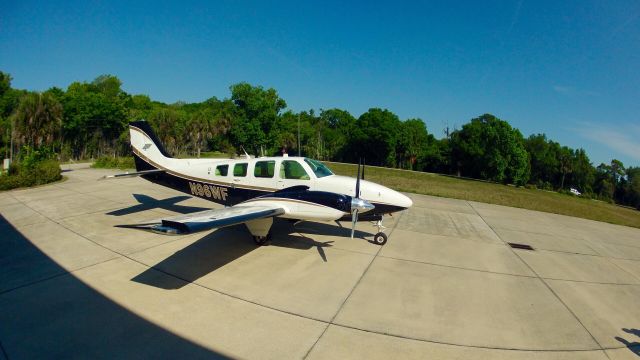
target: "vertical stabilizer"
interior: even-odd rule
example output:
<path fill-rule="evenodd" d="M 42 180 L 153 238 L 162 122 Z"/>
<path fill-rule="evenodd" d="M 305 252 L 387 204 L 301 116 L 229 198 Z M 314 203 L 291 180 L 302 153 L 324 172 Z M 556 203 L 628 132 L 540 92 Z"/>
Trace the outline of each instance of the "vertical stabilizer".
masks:
<path fill-rule="evenodd" d="M 170 156 L 152 129 L 148 122 L 144 121 L 136 121 L 129 124 L 130 134 L 130 140 L 137 171 L 151 170 L 166 166 L 167 160 Z"/>

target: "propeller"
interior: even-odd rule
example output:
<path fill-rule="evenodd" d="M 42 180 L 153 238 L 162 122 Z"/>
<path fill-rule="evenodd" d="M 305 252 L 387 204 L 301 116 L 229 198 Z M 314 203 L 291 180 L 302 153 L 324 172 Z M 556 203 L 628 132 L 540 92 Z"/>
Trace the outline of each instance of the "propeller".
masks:
<path fill-rule="evenodd" d="M 352 220 L 351 239 L 353 239 L 356 225 L 358 220 L 358 212 L 366 212 L 371 210 L 375 208 L 372 204 L 367 201 L 360 198 L 360 188 L 361 172 L 360 174 L 361 161 L 359 160 L 357 173 L 355 193 L 355 197 L 352 198 L 351 205 Z M 362 165 L 362 176 L 364 179 L 364 165 Z"/>

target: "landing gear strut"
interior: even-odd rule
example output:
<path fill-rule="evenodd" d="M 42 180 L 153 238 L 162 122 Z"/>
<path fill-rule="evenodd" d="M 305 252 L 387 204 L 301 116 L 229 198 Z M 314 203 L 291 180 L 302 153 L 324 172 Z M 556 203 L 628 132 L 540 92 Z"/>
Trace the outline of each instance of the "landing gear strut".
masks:
<path fill-rule="evenodd" d="M 383 231 L 387 228 L 382 225 L 382 219 L 375 222 L 374 226 L 377 226 L 379 232 L 374 235 L 374 237 L 373 242 L 376 244 L 381 246 L 386 244 L 387 240 L 387 236 Z"/>
<path fill-rule="evenodd" d="M 260 246 L 266 245 L 271 239 L 271 234 L 270 230 L 273 223 L 273 218 L 264 218 L 248 221 L 245 224 L 252 235 L 255 243 Z"/>

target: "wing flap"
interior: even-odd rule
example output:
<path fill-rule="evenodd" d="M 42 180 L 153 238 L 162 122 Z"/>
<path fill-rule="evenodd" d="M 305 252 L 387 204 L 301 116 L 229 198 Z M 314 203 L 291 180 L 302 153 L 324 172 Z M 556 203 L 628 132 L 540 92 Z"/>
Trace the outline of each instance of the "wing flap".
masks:
<path fill-rule="evenodd" d="M 150 227 L 151 230 L 167 234 L 183 234 L 209 230 L 215 228 L 229 226 L 249 221 L 263 218 L 279 216 L 285 213 L 285 209 L 281 207 L 269 206 L 238 206 L 229 208 L 209 210 L 162 219 L 160 224 Z"/>

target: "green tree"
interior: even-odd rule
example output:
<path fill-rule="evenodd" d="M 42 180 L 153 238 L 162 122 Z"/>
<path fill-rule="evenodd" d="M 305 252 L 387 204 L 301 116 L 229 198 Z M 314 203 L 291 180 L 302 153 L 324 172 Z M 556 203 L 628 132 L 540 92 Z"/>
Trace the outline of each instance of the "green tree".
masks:
<path fill-rule="evenodd" d="M 558 157 L 559 170 L 561 177 L 560 188 L 564 190 L 564 186 L 566 175 L 571 173 L 573 170 L 572 164 L 573 154 L 573 150 L 565 146 L 563 146 L 560 150 Z"/>
<path fill-rule="evenodd" d="M 325 141 L 324 146 L 326 158 L 338 161 L 343 161 L 347 158 L 346 153 L 351 150 L 349 145 L 351 140 L 354 136 L 356 129 L 356 120 L 348 111 L 335 108 L 333 109 L 321 110 L 320 117 L 326 124 L 324 137 Z"/>
<path fill-rule="evenodd" d="M 555 179 L 558 177 L 559 161 L 557 154 L 559 150 L 559 144 L 547 139 L 545 134 L 530 135 L 524 142 L 526 151 L 528 152 L 530 159 L 530 166 L 531 172 L 530 181 L 536 184 L 540 187 L 546 187 L 545 184 L 555 184 Z"/>
<path fill-rule="evenodd" d="M 594 187 L 594 191 L 597 196 L 601 199 L 607 200 L 611 200 L 613 197 L 615 189 L 615 185 L 612 181 L 611 172 L 611 166 L 601 163 L 596 169 Z"/>
<path fill-rule="evenodd" d="M 0 71 L 0 118 L 5 118 L 5 119 L 11 115 L 17 107 L 22 97 L 28 93 L 24 90 L 12 89 L 11 84 L 12 77 L 8 74 Z"/>
<path fill-rule="evenodd" d="M 94 92 L 101 93 L 110 99 L 117 99 L 115 98 L 126 96 L 121 88 L 122 83 L 117 77 L 110 75 L 101 75 L 94 79 L 91 83 L 91 89 Z"/>
<path fill-rule="evenodd" d="M 616 159 L 613 159 L 610 164 L 610 172 L 613 183 L 615 184 L 619 183 L 621 179 L 625 174 L 625 168 L 622 162 Z"/>
<path fill-rule="evenodd" d="M 63 112 L 61 104 L 50 94 L 30 93 L 22 97 L 18 106 L 11 119 L 13 123 L 14 138 L 17 146 L 25 145 L 32 149 L 38 148 L 44 145 L 53 145 L 54 140 L 59 138 Z"/>
<path fill-rule="evenodd" d="M 419 161 L 419 165 L 418 169 L 424 171 L 440 173 L 449 173 L 451 170 L 451 150 L 449 138 L 437 139 L 430 133 L 429 136 L 428 145 L 423 150 L 422 156 Z"/>
<path fill-rule="evenodd" d="M 524 140 L 520 132 L 512 127 L 505 121 L 501 120 L 490 114 L 485 114 L 464 125 L 461 130 L 455 131 L 451 137 L 452 156 L 454 164 L 458 166 L 463 175 L 477 178 L 481 178 L 504 183 L 510 182 L 520 185 L 526 183 L 529 177 L 529 158 L 524 146 Z"/>
<path fill-rule="evenodd" d="M 204 109 L 189 118 L 186 125 L 188 137 L 193 150 L 195 151 L 198 158 L 200 157 L 200 153 L 204 145 L 207 144 L 208 140 L 213 137 L 213 112 L 209 109 Z"/>
<path fill-rule="evenodd" d="M 151 111 L 148 120 L 153 125 L 160 140 L 168 151 L 175 155 L 180 154 L 186 151 L 185 144 L 188 139 L 186 127 L 187 120 L 187 116 L 185 112 L 171 107 L 162 107 L 158 106 Z"/>
<path fill-rule="evenodd" d="M 128 113 L 127 117 L 129 121 L 133 121 L 145 119 L 148 119 L 151 113 L 154 109 L 154 105 L 151 100 L 147 95 L 133 95 L 127 105 Z"/>
<path fill-rule="evenodd" d="M 358 157 L 366 157 L 367 164 L 394 167 L 396 166 L 396 150 L 400 133 L 401 123 L 397 115 L 385 109 L 371 108 L 359 117 L 356 124 L 354 145 L 351 160 L 356 162 Z"/>
<path fill-rule="evenodd" d="M 11 89 L 11 83 L 12 77 L 8 74 L 1 71 L 0 72 L 0 97 L 2 97 L 5 93 Z"/>
<path fill-rule="evenodd" d="M 595 180 L 594 174 L 595 170 L 590 161 L 584 149 L 578 149 L 573 152 L 574 155 L 572 161 L 572 172 L 570 177 L 571 185 L 577 188 L 582 192 L 589 194 L 593 192 L 592 186 Z"/>
<path fill-rule="evenodd" d="M 396 161 L 399 167 L 414 170 L 416 170 L 416 166 L 419 160 L 421 160 L 425 153 L 425 151 L 429 146 L 430 139 L 427 131 L 426 124 L 420 119 L 410 119 L 401 123 L 397 147 L 397 159 Z"/>
<path fill-rule="evenodd" d="M 238 148 L 242 145 L 258 154 L 261 148 L 265 147 L 272 151 L 276 151 L 278 145 L 276 144 L 277 138 L 276 134 L 272 132 L 279 118 L 280 113 L 286 106 L 286 102 L 279 97 L 275 89 L 270 88 L 265 90 L 262 86 L 253 86 L 247 83 L 239 83 L 231 86 L 231 99 L 236 106 L 239 112 L 238 117 L 233 121 L 231 134 L 233 138 L 234 145 Z"/>
<path fill-rule="evenodd" d="M 79 157 L 100 156 L 107 152 L 115 151 L 122 132 L 126 130 L 127 114 L 127 105 L 130 101 L 129 97 L 118 88 L 118 94 L 114 88 L 115 84 L 119 87 L 120 82 L 115 77 L 99 78 L 90 84 L 74 82 L 69 86 L 63 98 L 64 116 L 63 133 L 65 140 L 69 142 L 74 150 L 75 156 Z"/>
<path fill-rule="evenodd" d="M 640 167 L 628 167 L 626 170 L 626 180 L 624 188 L 624 195 L 623 202 L 628 205 L 640 210 Z"/>

